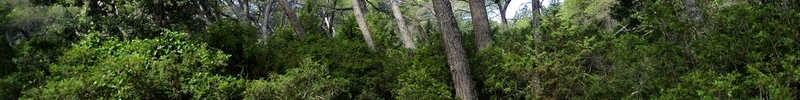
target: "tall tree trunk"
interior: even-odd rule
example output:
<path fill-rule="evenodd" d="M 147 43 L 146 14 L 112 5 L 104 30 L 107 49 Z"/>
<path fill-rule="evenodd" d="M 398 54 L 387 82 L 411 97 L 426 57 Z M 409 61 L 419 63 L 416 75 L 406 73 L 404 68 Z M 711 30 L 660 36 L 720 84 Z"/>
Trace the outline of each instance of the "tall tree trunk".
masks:
<path fill-rule="evenodd" d="M 266 42 L 266 41 L 269 37 L 271 34 L 271 29 L 269 29 L 271 12 L 272 8 L 273 0 L 266 0 L 266 1 L 262 6 L 262 17 L 263 17 L 261 21 L 262 21 L 259 27 L 260 30 L 262 34 L 263 41 Z"/>
<path fill-rule="evenodd" d="M 356 18 L 359 28 L 362 33 L 363 37 L 364 37 L 365 41 L 370 48 L 374 50 L 376 48 L 371 36 L 370 32 L 369 32 L 367 24 L 364 18 L 364 12 L 362 12 L 364 8 L 361 7 L 363 6 L 358 6 L 361 4 L 359 0 L 351 0 L 352 3 L 354 8 L 354 14 Z"/>
<path fill-rule="evenodd" d="M 473 82 L 471 76 L 471 71 L 469 67 L 468 62 L 466 58 L 466 52 L 463 46 L 463 44 L 460 31 L 453 15 L 452 8 L 449 0 L 433 0 L 434 8 L 436 13 L 436 17 L 438 21 L 440 29 L 442 33 L 447 55 L 448 64 L 450 68 L 457 97 L 463 100 L 477 100 L 476 92 L 474 88 Z"/>
<path fill-rule="evenodd" d="M 530 0 L 532 1 L 531 6 L 532 4 L 532 14 L 533 12 L 532 19 L 532 23 L 531 27 L 533 31 L 534 35 L 535 42 L 536 41 L 541 41 L 541 33 L 535 28 L 538 28 L 541 23 L 540 19 L 541 13 L 542 5 L 540 0 Z"/>
<path fill-rule="evenodd" d="M 478 50 L 481 50 L 489 45 L 490 41 L 490 28 L 488 20 L 488 16 L 486 10 L 485 4 L 485 0 L 470 0 L 469 3 L 469 7 L 470 7 L 473 26 L 473 34 L 475 34 L 475 42 Z M 436 3 L 433 4 L 436 5 Z"/>
<path fill-rule="evenodd" d="M 541 11 L 542 5 L 540 0 L 532 0 L 532 22 L 531 26 L 534 34 L 534 41 L 535 47 L 534 51 L 536 56 L 535 58 L 537 62 L 536 63 L 538 64 L 543 62 L 542 57 L 541 59 L 538 55 L 541 42 L 542 42 L 542 37 L 541 33 L 537 30 L 535 29 L 539 27 L 540 23 L 541 24 L 539 16 L 541 16 Z M 535 98 L 539 97 L 542 91 L 541 83 L 540 81 L 538 72 L 532 70 L 531 73 L 532 73 L 531 77 L 530 88 L 531 92 L 531 97 Z"/>
<path fill-rule="evenodd" d="M 391 6 L 393 13 L 394 16 L 397 22 L 398 28 L 400 32 L 400 36 L 405 48 L 415 48 L 415 45 L 412 34 L 407 30 L 407 27 L 401 11 L 399 7 L 399 5 L 396 0 L 390 0 Z"/>
<path fill-rule="evenodd" d="M 298 39 L 302 39 L 304 37 L 305 31 L 299 21 L 295 13 L 291 7 L 287 0 L 278 0 L 284 11 L 286 15 L 289 19 L 290 20 L 290 24 L 292 25 L 295 32 L 298 38 Z"/>

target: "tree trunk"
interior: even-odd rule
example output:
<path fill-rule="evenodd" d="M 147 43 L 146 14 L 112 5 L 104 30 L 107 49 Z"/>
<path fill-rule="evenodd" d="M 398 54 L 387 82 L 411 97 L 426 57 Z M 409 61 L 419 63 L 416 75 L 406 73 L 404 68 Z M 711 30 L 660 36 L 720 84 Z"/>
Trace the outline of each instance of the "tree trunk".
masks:
<path fill-rule="evenodd" d="M 436 17 L 438 21 L 440 29 L 442 33 L 447 55 L 448 65 L 449 65 L 457 97 L 463 100 L 477 100 L 477 98 L 473 83 L 471 76 L 471 71 L 469 67 L 468 62 L 466 58 L 466 52 L 462 44 L 461 34 L 455 19 L 453 15 L 452 8 L 449 0 L 433 0 L 434 8 L 436 13 Z"/>
<path fill-rule="evenodd" d="M 509 27 L 505 12 L 506 11 L 502 10 L 500 15 L 501 16 L 501 20 L 502 28 L 505 30 L 509 29 Z"/>
<path fill-rule="evenodd" d="M 540 0 L 530 0 L 532 1 L 531 6 L 532 4 L 532 14 L 533 12 L 532 18 L 532 22 L 531 26 L 534 34 L 534 37 L 535 41 L 541 41 L 541 33 L 535 28 L 538 28 L 541 23 L 539 16 L 541 15 L 541 11 L 542 5 Z"/>
<path fill-rule="evenodd" d="M 200 3 L 203 1 L 195 1 L 197 2 L 193 2 L 197 5 L 196 13 L 197 12 L 199 19 L 203 21 L 205 25 L 210 25 L 214 23 L 208 18 L 208 14 L 205 12 L 207 12 L 205 7 L 203 3 Z"/>
<path fill-rule="evenodd" d="M 537 60 L 536 64 L 542 63 L 543 61 L 538 55 L 541 42 L 542 42 L 542 38 L 541 33 L 537 30 L 535 29 L 541 24 L 539 16 L 541 15 L 541 8 L 542 8 L 540 0 L 532 0 L 532 22 L 531 26 L 534 34 L 534 41 L 535 47 L 534 51 L 536 62 Z M 532 73 L 531 78 L 530 87 L 531 93 L 531 97 L 535 98 L 539 97 L 543 89 L 542 89 L 540 80 L 538 72 L 532 70 L 531 73 Z"/>
<path fill-rule="evenodd" d="M 370 48 L 374 50 L 375 49 L 375 45 L 373 41 L 366 22 L 364 18 L 364 12 L 362 12 L 364 8 L 361 8 L 363 7 L 358 5 L 360 5 L 360 1 L 358 0 L 351 0 L 352 3 L 354 8 L 354 14 L 356 18 L 359 28 L 365 40 L 365 41 Z"/>
<path fill-rule="evenodd" d="M 490 41 L 490 28 L 488 20 L 488 16 L 486 12 L 485 1 L 486 0 L 470 0 L 469 3 L 469 7 L 470 7 L 473 26 L 473 33 L 475 36 L 475 42 L 478 50 L 481 50 L 489 45 Z M 436 3 L 433 4 L 436 5 Z"/>
<path fill-rule="evenodd" d="M 405 48 L 415 48 L 415 45 L 412 34 L 406 29 L 408 29 L 406 25 L 405 20 L 402 15 L 402 13 L 396 0 L 390 0 L 391 6 L 393 13 L 394 16 L 397 22 L 398 28 L 400 32 L 400 36 Z"/>
<path fill-rule="evenodd" d="M 508 7 L 509 4 L 511 0 L 496 0 L 496 2 L 498 6 L 500 13 L 502 26 L 503 29 L 509 29 L 508 20 L 507 22 L 506 14 Z"/>
<path fill-rule="evenodd" d="M 278 0 L 284 11 L 286 15 L 289 19 L 290 20 L 290 24 L 292 25 L 295 32 L 298 38 L 298 39 L 302 39 L 304 37 L 305 31 L 299 21 L 296 15 L 287 0 Z"/>
<path fill-rule="evenodd" d="M 333 19 L 335 15 L 336 10 L 336 6 L 338 2 L 334 1 L 331 4 L 331 0 L 325 0 L 326 4 L 331 7 L 330 9 L 324 6 L 320 7 L 322 14 L 319 16 L 323 17 L 323 22 L 324 25 L 322 26 L 326 33 L 326 36 L 335 37 L 336 35 L 335 28 L 333 27 L 334 19 Z"/>
<path fill-rule="evenodd" d="M 244 22 L 243 21 L 243 19 L 241 15 L 240 16 L 241 12 L 238 8 L 239 8 L 238 6 L 234 4 L 233 0 L 225 0 L 228 4 L 230 9 L 231 8 L 233 12 L 233 14 L 236 18 L 236 22 L 237 21 L 240 23 Z"/>
<path fill-rule="evenodd" d="M 262 6 L 262 21 L 259 27 L 260 30 L 262 34 L 263 41 L 266 42 L 266 41 L 269 37 L 271 35 L 271 31 L 269 28 L 270 22 L 270 17 L 272 8 L 273 0 L 266 0 L 265 4 L 263 5 Z"/>
<path fill-rule="evenodd" d="M 241 12 L 241 16 L 243 16 L 243 19 L 241 20 L 245 21 L 241 23 L 244 23 L 246 25 L 252 25 L 250 24 L 255 23 L 255 20 L 252 20 L 250 15 L 250 11 L 249 0 L 240 0 L 240 3 L 239 1 L 241 8 L 242 6 L 243 11 Z"/>

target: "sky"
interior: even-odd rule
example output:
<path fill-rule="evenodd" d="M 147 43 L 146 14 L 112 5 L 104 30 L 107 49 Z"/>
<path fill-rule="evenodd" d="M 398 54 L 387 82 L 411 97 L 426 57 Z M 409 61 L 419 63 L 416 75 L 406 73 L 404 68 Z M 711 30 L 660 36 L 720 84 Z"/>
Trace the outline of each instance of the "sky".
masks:
<path fill-rule="evenodd" d="M 511 1 L 507 10 L 506 14 L 506 18 L 508 18 L 509 19 L 514 17 L 517 11 L 525 7 L 531 8 L 529 7 L 531 6 L 530 4 L 531 0 L 511 0 Z M 543 3 L 541 4 L 546 7 L 550 5 L 550 0 L 542 0 Z M 500 16 L 494 17 L 495 16 L 490 14 L 489 18 L 490 17 L 493 17 L 492 20 L 498 21 L 500 20 Z M 563 2 L 563 0 L 558 0 L 559 2 Z"/>

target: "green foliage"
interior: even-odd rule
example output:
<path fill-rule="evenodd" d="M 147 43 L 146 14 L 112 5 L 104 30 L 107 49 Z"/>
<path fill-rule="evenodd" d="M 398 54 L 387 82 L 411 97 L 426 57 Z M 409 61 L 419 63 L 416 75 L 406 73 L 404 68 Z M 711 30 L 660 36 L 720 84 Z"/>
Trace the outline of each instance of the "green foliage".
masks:
<path fill-rule="evenodd" d="M 435 99 L 439 100 L 446 99 L 453 99 L 453 94 L 451 93 L 452 87 L 448 86 L 449 82 L 451 81 L 449 73 L 444 73 L 450 70 L 446 66 L 446 61 L 444 52 L 431 52 L 434 51 L 440 51 L 436 49 L 443 49 L 442 47 L 432 46 L 424 46 L 413 51 L 393 50 L 387 50 L 387 55 L 389 59 L 386 63 L 397 62 L 389 65 L 397 65 L 396 68 L 390 69 L 394 71 L 393 75 L 398 75 L 395 82 L 397 82 L 392 91 L 393 95 L 395 99 Z M 413 52 L 414 56 L 406 56 Z"/>
<path fill-rule="evenodd" d="M 396 99 L 433 99 L 437 100 L 452 99 L 453 95 L 449 92 L 452 88 L 447 85 L 431 75 L 435 71 L 429 71 L 428 72 L 429 68 L 419 68 L 416 66 L 411 66 L 409 70 L 398 76 L 398 82 L 399 87 L 394 92 Z"/>
<path fill-rule="evenodd" d="M 798 51 L 794 48 L 800 47 L 796 42 L 799 38 L 797 29 L 791 27 L 798 27 L 796 22 L 786 20 L 800 18 L 795 11 L 786 12 L 782 11 L 770 4 L 759 5 L 745 4 L 732 4 L 716 10 L 718 14 L 709 17 L 718 28 L 713 30 L 701 40 L 691 44 L 699 49 L 694 57 L 699 61 L 697 70 L 680 78 L 682 83 L 675 87 L 660 91 L 665 94 L 659 98 L 670 98 L 675 95 L 682 95 L 686 98 L 730 98 L 789 99 L 797 95 L 798 73 L 793 69 L 798 69 L 796 60 Z"/>
<path fill-rule="evenodd" d="M 352 6 L 345 0 L 334 1 L 342 5 L 330 5 L 318 0 L 308 0 L 292 5 L 308 33 L 303 39 L 297 38 L 282 16 L 279 6 L 273 6 L 273 18 L 267 18 L 273 35 L 263 41 L 256 26 L 261 25 L 262 18 L 253 18 L 257 23 L 233 22 L 229 5 L 222 2 L 199 2 L 188 0 L 167 1 L 127 0 L 0 0 L 0 20 L 2 36 L 0 50 L 0 99 L 350 99 L 369 100 L 392 99 L 456 99 L 442 38 L 424 0 L 401 3 L 418 44 L 416 49 L 401 48 L 393 18 L 384 2 L 369 0 L 367 7 L 370 11 L 365 16 L 377 48 L 373 50 L 366 46 L 351 11 L 341 9 Z M 459 27 L 462 31 L 479 99 L 756 99 L 795 99 L 799 92 L 800 80 L 800 43 L 800 14 L 796 0 L 761 1 L 757 0 L 732 0 L 698 1 L 703 18 L 698 21 L 688 18 L 687 6 L 681 0 L 565 0 L 562 4 L 551 5 L 538 17 L 542 24 L 531 28 L 530 10 L 525 9 L 516 16 L 510 29 L 502 30 L 495 24 L 492 29 L 492 46 L 480 51 L 475 50 L 470 20 L 460 20 Z M 331 17 L 336 35 L 324 34 L 321 9 L 331 10 L 325 16 Z M 454 9 L 459 19 L 468 18 L 467 2 L 454 2 Z M 261 17 L 261 2 L 251 2 L 251 17 Z M 533 30 L 542 34 L 541 41 L 534 37 Z"/>
<path fill-rule="evenodd" d="M 13 72 L 16 71 L 16 66 L 13 62 L 13 59 L 16 55 L 16 50 L 9 45 L 9 43 L 7 43 L 6 38 L 0 38 L 0 65 L 4 65 L 5 66 L 0 67 L 0 77 L 8 75 Z M 0 35 L 4 37 L 6 35 Z"/>
<path fill-rule="evenodd" d="M 309 99 L 320 100 L 330 99 L 346 90 L 345 86 L 350 83 L 347 79 L 332 76 L 327 66 L 318 62 L 314 61 L 309 57 L 308 57 L 301 62 L 303 62 L 299 68 L 294 68 L 287 70 L 287 74 L 274 76 L 269 81 L 261 80 L 255 80 L 248 83 L 248 88 L 241 94 L 247 99 L 263 99 L 267 100 L 284 99 L 300 99 L 307 100 Z"/>
<path fill-rule="evenodd" d="M 97 33 L 90 34 L 59 58 L 57 63 L 49 66 L 49 71 L 53 75 L 48 77 L 46 85 L 25 91 L 23 98 L 40 99 L 108 99 L 120 98 L 131 99 L 151 99 L 160 98 L 164 99 L 173 98 L 191 98 L 191 92 L 201 91 L 214 92 L 210 89 L 225 89 L 230 87 L 220 86 L 206 90 L 195 88 L 201 86 L 208 86 L 208 84 L 196 84 L 205 81 L 231 81 L 231 79 L 216 78 L 210 72 L 218 69 L 225 64 L 225 60 L 230 56 L 218 51 L 208 50 L 205 44 L 192 43 L 187 41 L 187 33 L 169 32 L 162 33 L 165 36 L 154 39 L 132 40 L 118 40 L 114 38 L 103 38 Z M 203 93 L 193 93 L 202 97 Z"/>
<path fill-rule="evenodd" d="M 271 72 L 279 72 L 285 70 L 280 66 L 266 66 L 268 62 L 264 62 L 268 59 L 266 52 L 266 48 L 262 47 L 265 45 L 260 44 L 257 37 L 260 37 L 259 32 L 253 27 L 227 21 L 219 22 L 206 28 L 205 31 L 197 34 L 197 40 L 208 44 L 208 46 L 222 51 L 232 56 L 226 61 L 229 65 L 224 68 L 224 70 L 216 70 L 217 73 L 241 76 L 252 79 L 262 78 Z"/>

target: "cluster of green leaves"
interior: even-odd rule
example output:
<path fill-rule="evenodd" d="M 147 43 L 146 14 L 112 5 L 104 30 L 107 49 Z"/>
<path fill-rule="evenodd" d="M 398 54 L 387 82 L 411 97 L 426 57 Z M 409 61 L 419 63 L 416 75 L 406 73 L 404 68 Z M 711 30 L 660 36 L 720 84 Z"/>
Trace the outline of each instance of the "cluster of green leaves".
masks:
<path fill-rule="evenodd" d="M 514 28 L 495 35 L 495 47 L 480 52 L 475 61 L 480 61 L 476 73 L 477 81 L 482 83 L 481 97 L 496 99 L 505 98 L 526 98 L 555 99 L 582 98 L 586 99 L 607 98 L 627 99 L 642 98 L 681 99 L 704 98 L 710 99 L 717 98 L 735 99 L 740 98 L 789 99 L 797 94 L 797 52 L 799 36 L 796 22 L 791 20 L 799 17 L 797 11 L 787 10 L 776 3 L 759 4 L 755 2 L 733 3 L 720 3 L 714 8 L 705 8 L 706 23 L 687 23 L 683 9 L 675 9 L 685 6 L 679 1 L 670 1 L 660 0 L 626 4 L 635 6 L 619 12 L 629 16 L 616 16 L 624 21 L 617 28 L 627 25 L 627 30 L 612 34 L 599 23 L 597 19 L 607 19 L 608 16 L 588 14 L 592 5 L 581 5 L 586 1 L 566 1 L 564 6 L 554 5 L 557 9 L 549 9 L 541 19 L 544 23 L 535 29 L 544 33 L 542 42 L 536 42 L 528 28 Z M 533 91 L 533 74 L 537 74 L 543 91 L 538 97 L 530 96 Z M 702 37 L 695 37 L 702 32 Z"/>
<path fill-rule="evenodd" d="M 787 99 L 796 98 L 798 92 L 797 88 L 800 83 L 798 67 L 798 56 L 800 45 L 796 44 L 800 38 L 797 21 L 790 21 L 800 17 L 800 13 L 795 10 L 786 11 L 776 3 L 757 4 L 753 1 L 742 4 L 712 4 L 720 8 L 711 10 L 717 14 L 710 14 L 709 19 L 716 28 L 711 30 L 703 37 L 690 45 L 697 48 L 696 53 L 693 57 L 699 62 L 695 70 L 680 78 L 681 82 L 675 87 L 660 91 L 664 94 L 661 98 L 748 98 Z M 686 95 L 684 96 L 673 96 L 675 95 Z"/>
<path fill-rule="evenodd" d="M 328 67 L 324 65 L 314 61 L 307 57 L 302 62 L 300 67 L 287 70 L 287 73 L 283 75 L 271 76 L 270 81 L 260 80 L 255 80 L 249 83 L 246 91 L 241 94 L 245 96 L 245 99 L 264 99 L 268 100 L 277 99 L 329 99 L 334 97 L 345 91 L 345 85 L 349 84 L 349 81 L 343 78 L 337 77 L 332 77 Z"/>
<path fill-rule="evenodd" d="M 171 98 L 186 98 L 186 95 L 191 95 L 189 91 L 207 91 L 205 90 L 196 90 L 197 85 L 206 85 L 196 81 L 205 81 L 209 78 L 226 79 L 221 76 L 216 76 L 209 72 L 225 65 L 224 61 L 230 56 L 218 51 L 207 50 L 207 45 L 187 42 L 188 34 L 175 32 L 165 32 L 163 37 L 154 39 L 132 40 L 120 40 L 113 38 L 101 38 L 99 33 L 92 33 L 64 53 L 64 55 L 59 57 L 57 62 L 49 66 L 47 71 L 49 74 L 44 85 L 25 91 L 23 98 L 54 99 L 82 99 L 93 98 L 98 99 L 103 98 L 110 99 L 117 98 L 138 99 Z M 194 95 L 204 95 L 199 92 Z M 213 82 L 222 80 L 209 80 Z"/>
<path fill-rule="evenodd" d="M 390 14 L 370 5 L 366 18 L 378 49 L 373 50 L 366 46 L 352 15 L 344 15 L 335 27 L 337 35 L 323 34 L 318 12 L 323 6 L 316 0 L 307 0 L 305 7 L 296 10 L 308 34 L 302 39 L 297 38 L 288 26 L 275 25 L 274 33 L 268 40 L 259 40 L 259 32 L 252 25 L 220 20 L 206 27 L 193 27 L 202 22 L 191 18 L 185 1 L 120 1 L 119 9 L 106 5 L 90 5 L 84 8 L 72 7 L 82 5 L 81 0 L 64 0 L 57 2 L 41 2 L 23 7 L 9 7 L 7 1 L 0 1 L 0 24 L 18 27 L 46 20 L 48 24 L 33 27 L 36 36 L 7 43 L 6 38 L 0 39 L 0 64 L 4 65 L 0 71 L 0 99 L 371 99 L 455 99 L 442 38 L 430 20 L 417 22 L 420 34 L 417 49 L 405 49 L 401 46 Z M 765 99 L 793 99 L 799 92 L 800 58 L 798 42 L 800 38 L 797 7 L 786 6 L 778 2 L 745 1 L 733 3 L 724 1 L 702 2 L 704 22 L 693 22 L 687 19 L 681 1 L 663 0 L 635 2 L 631 0 L 566 0 L 563 5 L 552 5 L 537 19 L 543 22 L 537 27 L 530 27 L 530 19 L 516 20 L 512 29 L 500 30 L 497 25 L 493 27 L 493 46 L 480 51 L 475 50 L 469 20 L 459 21 L 480 99 L 634 99 L 646 98 L 667 99 L 740 99 L 744 98 Z M 164 14 L 173 20 L 147 19 L 143 17 Z M 542 33 L 542 40 L 536 40 L 532 31 Z M 109 12 L 118 9 L 123 17 Z M 34 14 L 42 10 L 50 15 Z M 68 7 L 43 5 L 62 4 Z M 55 19 L 38 20 L 49 16 Z M 466 13 L 458 12 L 461 19 Z M 185 31 L 193 34 L 172 31 Z M 9 28 L 0 28 L 4 32 Z"/>

